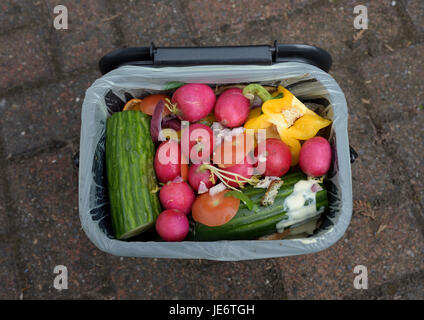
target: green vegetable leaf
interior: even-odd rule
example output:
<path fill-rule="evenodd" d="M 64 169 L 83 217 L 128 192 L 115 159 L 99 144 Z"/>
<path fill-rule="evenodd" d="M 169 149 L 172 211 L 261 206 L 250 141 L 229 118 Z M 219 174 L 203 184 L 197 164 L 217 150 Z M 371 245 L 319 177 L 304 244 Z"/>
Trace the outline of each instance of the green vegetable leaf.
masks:
<path fill-rule="evenodd" d="M 233 190 L 226 193 L 225 192 L 225 197 L 231 196 L 236 198 L 240 200 L 246 205 L 249 210 L 252 210 L 254 205 L 253 201 L 246 195 L 243 193 L 242 192 Z"/>
<path fill-rule="evenodd" d="M 163 90 L 169 90 L 176 89 L 184 85 L 185 84 L 184 82 L 176 81 L 170 81 L 172 82 L 167 82 L 164 87 Z"/>

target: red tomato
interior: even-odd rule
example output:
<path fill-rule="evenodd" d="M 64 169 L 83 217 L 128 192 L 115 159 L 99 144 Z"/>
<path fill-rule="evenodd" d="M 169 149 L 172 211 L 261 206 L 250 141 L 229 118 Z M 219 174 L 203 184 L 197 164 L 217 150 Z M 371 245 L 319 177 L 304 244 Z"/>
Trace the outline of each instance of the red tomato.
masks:
<path fill-rule="evenodd" d="M 140 110 L 147 114 L 152 116 L 156 106 L 158 102 L 162 99 L 162 100 L 169 99 L 169 96 L 162 94 L 154 94 L 146 97 L 138 104 L 140 105 L 139 110 Z M 169 109 L 165 107 L 163 113 L 163 117 L 170 114 L 170 113 Z"/>
<path fill-rule="evenodd" d="M 194 220 L 205 225 L 213 227 L 214 226 L 219 226 L 224 224 L 231 220 L 236 214 L 239 208 L 240 200 L 236 198 L 231 196 L 225 197 L 225 193 L 229 192 L 229 190 L 225 190 L 213 196 L 208 193 L 205 193 L 198 196 L 194 202 L 192 208 L 192 216 Z"/>
<path fill-rule="evenodd" d="M 245 133 L 243 133 L 235 137 L 232 137 L 232 141 L 230 142 L 224 140 L 214 151 L 213 156 L 213 163 L 218 165 L 218 167 L 223 168 L 228 168 L 243 163 L 247 155 L 254 147 L 254 137 Z"/>
<path fill-rule="evenodd" d="M 189 171 L 189 165 L 184 163 L 182 163 L 181 166 L 181 176 L 184 181 L 188 181 Z"/>

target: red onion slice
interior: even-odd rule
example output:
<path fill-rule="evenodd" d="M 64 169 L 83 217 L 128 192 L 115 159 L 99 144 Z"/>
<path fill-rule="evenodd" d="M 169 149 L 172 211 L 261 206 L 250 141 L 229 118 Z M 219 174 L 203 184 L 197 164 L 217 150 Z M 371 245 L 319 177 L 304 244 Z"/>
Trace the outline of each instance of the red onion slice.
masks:
<path fill-rule="evenodd" d="M 165 103 L 163 100 L 159 100 L 157 104 L 153 113 L 151 121 L 150 130 L 151 136 L 153 141 L 156 143 L 160 141 L 164 141 L 165 140 L 161 133 L 162 129 L 161 122 L 162 124 L 162 119 L 163 111 L 165 107 Z"/>
<path fill-rule="evenodd" d="M 226 186 L 222 182 L 214 186 L 209 189 L 209 193 L 212 197 L 213 196 L 225 190 L 226 190 Z"/>
<path fill-rule="evenodd" d="M 181 129 L 181 121 L 178 119 L 174 117 L 172 118 L 164 118 L 162 121 L 162 127 L 163 129 L 168 128 L 172 129 L 176 131 L 182 130 Z"/>
<path fill-rule="evenodd" d="M 201 180 L 198 188 L 198 194 L 202 194 L 208 192 L 209 190 L 205 183 L 202 181 Z"/>

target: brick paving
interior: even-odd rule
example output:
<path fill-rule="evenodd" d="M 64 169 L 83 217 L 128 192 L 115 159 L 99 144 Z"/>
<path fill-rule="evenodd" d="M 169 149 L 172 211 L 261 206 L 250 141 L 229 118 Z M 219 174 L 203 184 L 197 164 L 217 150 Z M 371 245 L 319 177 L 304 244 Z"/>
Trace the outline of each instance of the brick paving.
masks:
<path fill-rule="evenodd" d="M 424 8 L 421 0 L 373 1 L 368 4 L 369 29 L 361 33 L 353 28 L 353 8 L 358 2 L 353 0 L 245 1 L 152 1 L 133 0 L 124 5 L 116 0 L 60 1 L 68 7 L 70 30 L 54 30 L 53 24 L 55 0 L 28 1 L 3 0 L 0 7 L 0 299 L 331 299 L 423 299 L 424 247 L 423 122 Z M 81 107 L 85 90 L 98 77 L 97 62 L 103 54 L 120 47 L 147 45 L 152 41 L 161 46 L 238 45 L 271 43 L 276 39 L 281 43 L 306 43 L 319 46 L 329 51 L 334 59 L 332 74 L 346 94 L 349 110 L 349 140 L 360 156 L 352 166 L 354 209 L 351 224 L 341 240 L 325 251 L 305 256 L 240 262 L 221 262 L 194 260 L 120 258 L 103 253 L 92 245 L 81 229 L 78 214 L 78 178 L 70 157 L 78 150 Z M 59 264 L 67 265 L 69 274 L 69 289 L 60 291 L 53 288 L 54 267 Z M 357 290 L 353 287 L 354 267 L 360 264 L 368 266 L 369 290 Z"/>

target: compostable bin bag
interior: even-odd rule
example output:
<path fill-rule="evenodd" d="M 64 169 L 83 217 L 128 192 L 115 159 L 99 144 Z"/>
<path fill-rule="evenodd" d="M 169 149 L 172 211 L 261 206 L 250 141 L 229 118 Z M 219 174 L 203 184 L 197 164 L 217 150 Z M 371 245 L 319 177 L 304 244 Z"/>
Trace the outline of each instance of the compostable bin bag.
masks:
<path fill-rule="evenodd" d="M 271 66 L 249 65 L 170 67 L 159 68 L 135 66 L 123 66 L 108 73 L 95 81 L 87 91 L 83 104 L 80 144 L 79 188 L 79 213 L 82 226 L 89 239 L 101 250 L 117 256 L 141 257 L 203 259 L 230 261 L 279 257 L 312 253 L 326 249 L 342 237 L 350 222 L 352 210 L 352 197 L 351 174 L 347 125 L 347 107 L 344 95 L 338 84 L 328 73 L 308 64 L 291 62 L 275 64 Z M 126 101 L 133 97 L 142 97 L 148 94 L 163 92 L 177 86 L 179 82 L 192 83 L 204 83 L 212 86 L 226 84 L 244 83 L 279 84 L 287 88 L 302 101 L 326 101 L 326 116 L 333 121 L 329 138 L 333 151 L 333 163 L 326 182 L 330 205 L 320 229 L 312 236 L 303 238 L 286 240 L 250 240 L 199 242 L 122 241 L 114 239 L 111 227 L 105 168 L 105 135 L 106 119 L 114 112 L 120 111 Z"/>

